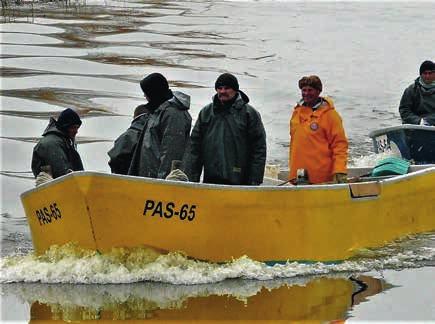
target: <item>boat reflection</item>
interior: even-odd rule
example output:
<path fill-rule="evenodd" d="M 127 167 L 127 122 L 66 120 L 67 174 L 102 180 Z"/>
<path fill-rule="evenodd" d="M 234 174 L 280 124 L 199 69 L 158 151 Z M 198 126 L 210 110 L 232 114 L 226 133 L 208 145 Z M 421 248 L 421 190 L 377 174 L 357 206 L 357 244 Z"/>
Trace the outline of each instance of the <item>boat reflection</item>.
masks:
<path fill-rule="evenodd" d="M 132 320 L 177 320 L 181 321 L 226 320 L 240 321 L 253 320 L 293 320 L 338 321 L 347 319 L 347 312 L 355 305 L 364 301 L 366 297 L 379 293 L 389 287 L 381 280 L 366 276 L 353 277 L 340 275 L 339 277 L 309 277 L 266 281 L 244 280 L 229 280 L 215 284 L 182 286 L 158 283 L 142 283 L 115 285 L 81 285 L 11 284 L 7 289 L 31 304 L 30 315 L 30 323 L 35 324 L 49 320 L 63 322 L 93 320 L 101 322 Z"/>

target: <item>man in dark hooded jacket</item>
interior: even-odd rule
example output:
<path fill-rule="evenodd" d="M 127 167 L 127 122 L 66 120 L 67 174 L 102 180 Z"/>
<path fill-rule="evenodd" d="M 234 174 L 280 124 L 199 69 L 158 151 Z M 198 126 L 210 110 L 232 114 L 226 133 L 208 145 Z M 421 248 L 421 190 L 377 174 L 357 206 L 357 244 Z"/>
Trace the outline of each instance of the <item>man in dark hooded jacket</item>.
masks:
<path fill-rule="evenodd" d="M 411 85 L 406 88 L 400 101 L 399 110 L 403 124 L 411 124 L 430 125 L 435 126 L 435 63 L 428 60 L 422 63 L 419 70 L 420 75 Z"/>
<path fill-rule="evenodd" d="M 240 90 L 237 78 L 233 74 L 226 73 L 219 76 L 215 84 L 216 94 L 213 98 L 213 102 L 202 108 L 191 134 L 191 180 L 198 182 L 204 168 L 203 183 L 238 185 L 260 185 L 263 181 L 266 158 L 266 137 L 264 127 L 260 115 L 253 107 L 248 104 L 249 98 Z"/>
<path fill-rule="evenodd" d="M 61 112 L 57 120 L 50 118 L 49 124 L 42 135 L 42 137 L 34 148 L 31 165 L 34 176 L 36 177 L 42 172 L 41 167 L 48 166 L 51 168 L 51 177 L 56 178 L 73 171 L 78 171 L 83 170 L 83 165 L 79 154 L 76 149 L 75 137 L 82 122 L 78 114 L 73 110 L 69 108 Z"/>
<path fill-rule="evenodd" d="M 129 128 L 115 140 L 113 148 L 108 153 L 110 160 L 108 161 L 112 173 L 119 174 L 128 174 L 128 171 L 132 162 L 133 154 L 136 148 L 141 133 L 150 116 L 150 112 L 148 109 L 146 104 L 137 106 L 134 112 L 133 119 Z"/>
<path fill-rule="evenodd" d="M 171 170 L 172 161 L 177 160 L 185 160 L 185 158 L 190 139 L 191 117 L 188 111 L 190 107 L 190 97 L 184 93 L 176 91 L 172 92 L 169 88 L 169 84 L 164 76 L 158 73 L 152 73 L 143 79 L 140 83 L 140 85 L 148 102 L 146 106 L 150 113 L 138 140 L 137 146 L 133 154 L 132 161 L 128 171 L 128 175 L 133 175 L 154 178 L 165 179 Z"/>

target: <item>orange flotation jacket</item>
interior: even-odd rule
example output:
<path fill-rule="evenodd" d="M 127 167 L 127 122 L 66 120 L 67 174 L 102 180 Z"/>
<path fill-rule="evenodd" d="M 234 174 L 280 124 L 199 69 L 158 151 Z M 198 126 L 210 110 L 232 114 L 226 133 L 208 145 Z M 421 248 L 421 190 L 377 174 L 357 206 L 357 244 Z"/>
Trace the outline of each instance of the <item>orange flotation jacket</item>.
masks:
<path fill-rule="evenodd" d="M 290 122 L 290 138 L 289 165 L 290 169 L 289 176 L 289 180 L 296 179 L 296 170 L 302 168 L 308 171 L 309 182 L 313 184 L 331 181 L 335 173 L 347 173 L 348 142 L 346 137 L 341 118 L 335 109 L 332 100 L 326 97 L 322 99 L 319 107 L 315 111 L 310 107 L 297 104 L 294 109 Z"/>

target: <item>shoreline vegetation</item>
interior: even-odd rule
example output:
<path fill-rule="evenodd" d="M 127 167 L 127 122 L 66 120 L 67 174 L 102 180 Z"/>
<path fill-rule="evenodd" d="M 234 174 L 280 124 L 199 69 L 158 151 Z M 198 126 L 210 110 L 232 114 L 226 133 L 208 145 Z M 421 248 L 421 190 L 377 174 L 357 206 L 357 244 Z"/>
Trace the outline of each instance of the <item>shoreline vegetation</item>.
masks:
<path fill-rule="evenodd" d="M 1 14 L 0 23 L 9 23 L 14 22 L 19 19 L 27 18 L 27 22 L 33 22 L 35 17 L 45 16 L 48 10 L 53 11 L 60 10 L 64 12 L 71 10 L 76 12 L 82 8 L 86 7 L 86 0 L 1 0 Z"/>

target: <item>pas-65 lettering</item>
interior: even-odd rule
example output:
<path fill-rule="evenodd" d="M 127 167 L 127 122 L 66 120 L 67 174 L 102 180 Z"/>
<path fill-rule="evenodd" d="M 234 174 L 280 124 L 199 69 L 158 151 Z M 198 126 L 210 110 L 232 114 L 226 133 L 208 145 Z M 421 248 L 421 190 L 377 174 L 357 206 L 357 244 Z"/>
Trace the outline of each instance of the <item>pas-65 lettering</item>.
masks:
<path fill-rule="evenodd" d="M 170 219 L 174 216 L 179 218 L 180 220 L 184 220 L 193 221 L 195 217 L 195 213 L 196 205 L 183 204 L 180 208 L 173 202 L 166 202 L 150 200 L 146 200 L 144 207 L 143 216 L 149 216 L 153 217 L 158 216 L 162 218 Z"/>
<path fill-rule="evenodd" d="M 36 210 L 35 213 L 40 225 L 42 226 L 43 225 L 48 224 L 55 220 L 61 219 L 62 216 L 61 211 L 58 206 L 56 202 L 55 202 L 46 207 L 42 207 Z"/>

